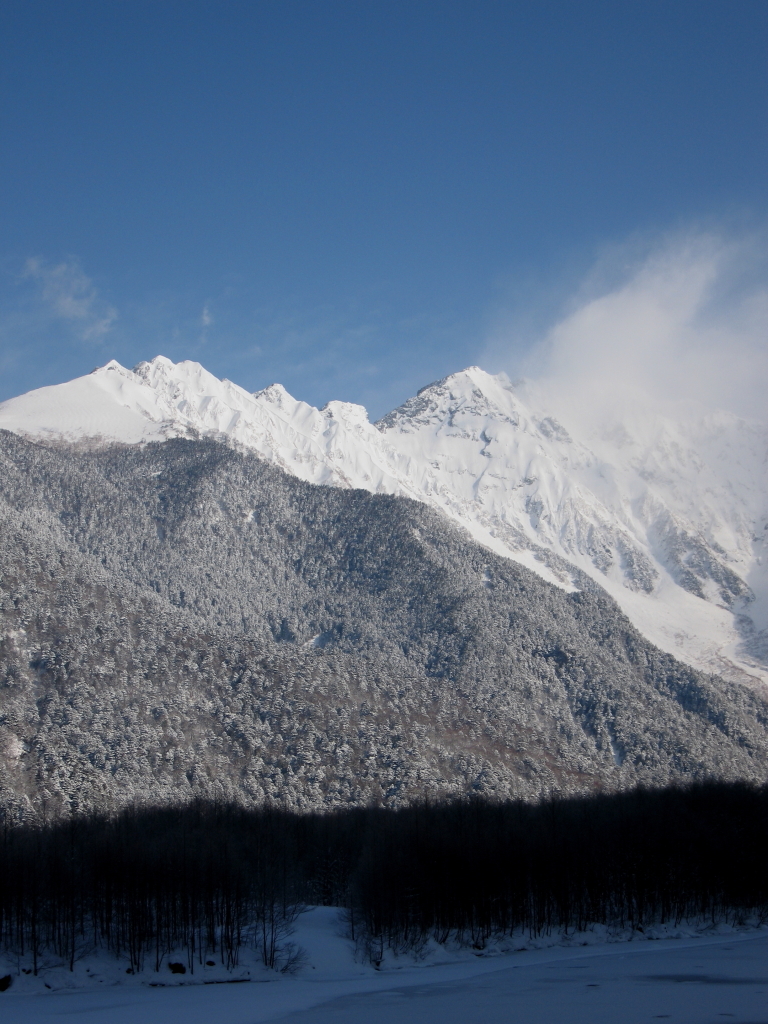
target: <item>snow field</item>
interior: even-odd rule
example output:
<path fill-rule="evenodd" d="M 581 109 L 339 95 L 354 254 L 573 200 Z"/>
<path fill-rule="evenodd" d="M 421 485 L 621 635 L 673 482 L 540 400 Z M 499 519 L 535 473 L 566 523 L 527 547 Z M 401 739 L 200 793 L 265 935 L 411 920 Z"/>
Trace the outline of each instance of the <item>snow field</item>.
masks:
<path fill-rule="evenodd" d="M 38 978 L 14 972 L 12 986 L 0 995 L 0 1019 L 6 1024 L 52 1024 L 57 1021 L 98 1021 L 104 1024 L 254 1024 L 276 1020 L 301 1024 L 466 1024 L 519 1021 L 529 1024 L 624 1024 L 661 1019 L 692 1024 L 729 1020 L 749 1024 L 768 1020 L 768 928 L 660 928 L 635 936 L 600 929 L 566 938 L 553 936 L 534 943 L 521 934 L 479 951 L 430 945 L 416 955 L 386 956 L 379 970 L 357 957 L 338 910 L 313 907 L 298 919 L 293 939 L 307 952 L 304 967 L 293 976 L 267 971 L 246 955 L 230 976 L 220 968 L 197 968 L 194 976 L 171 975 L 165 962 L 160 975 L 149 969 L 137 976 L 125 975 L 125 964 L 95 954 L 79 960 L 74 973 L 48 962 Z M 20 967 L 3 960 L 2 971 Z"/>

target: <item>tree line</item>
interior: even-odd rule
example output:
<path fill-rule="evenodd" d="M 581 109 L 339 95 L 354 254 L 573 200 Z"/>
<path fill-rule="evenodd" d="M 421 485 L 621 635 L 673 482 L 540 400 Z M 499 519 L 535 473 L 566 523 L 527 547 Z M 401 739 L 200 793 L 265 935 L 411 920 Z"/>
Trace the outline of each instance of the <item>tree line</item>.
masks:
<path fill-rule="evenodd" d="M 768 885 L 763 856 L 768 843 L 768 787 L 707 782 L 689 787 L 553 800 L 537 804 L 467 799 L 395 809 L 367 808 L 308 814 L 202 802 L 175 808 L 129 810 L 112 816 L 76 817 L 46 825 L 4 825 L 0 847 L 0 947 L 23 958 L 36 973 L 42 956 L 54 954 L 72 966 L 81 953 L 100 947 L 128 960 L 128 971 L 159 970 L 171 954 L 184 949 L 190 971 L 211 955 L 232 969 L 244 944 L 259 950 L 265 966 L 289 971 L 297 962 L 289 928 L 305 904 L 346 907 L 351 935 L 372 961 L 380 961 L 388 950 L 415 949 L 430 939 L 484 946 L 491 937 L 526 930 L 531 936 L 584 929 L 593 924 L 637 928 L 689 920 L 732 921 L 768 917 Z"/>

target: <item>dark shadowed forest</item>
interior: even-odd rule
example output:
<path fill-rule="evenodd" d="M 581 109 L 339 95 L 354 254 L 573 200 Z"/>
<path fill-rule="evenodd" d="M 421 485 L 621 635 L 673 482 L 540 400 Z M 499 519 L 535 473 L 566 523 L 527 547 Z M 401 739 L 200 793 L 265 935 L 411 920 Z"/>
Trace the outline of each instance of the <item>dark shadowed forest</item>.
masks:
<path fill-rule="evenodd" d="M 190 971 L 211 955 L 233 968 L 244 944 L 259 950 L 265 966 L 291 971 L 299 954 L 290 941 L 290 925 L 305 904 L 345 907 L 349 931 L 362 955 L 377 963 L 387 950 L 416 950 L 428 940 L 455 941 L 481 949 L 491 937 L 524 930 L 531 935 L 583 929 L 594 923 L 641 929 L 650 924 L 708 920 L 735 922 L 768 916 L 768 877 L 764 869 L 768 835 L 768 788 L 706 782 L 692 787 L 555 800 L 537 804 L 467 800 L 394 809 L 375 808 L 301 814 L 279 809 L 253 810 L 201 802 L 183 808 L 127 810 L 113 817 L 79 817 L 47 825 L 5 826 L 0 845 L 0 940 L 4 948 L 26 958 L 34 971 L 43 952 L 51 952 L 72 964 L 84 952 L 100 947 L 128 960 L 128 971 L 159 970 L 170 954 L 184 949 Z"/>

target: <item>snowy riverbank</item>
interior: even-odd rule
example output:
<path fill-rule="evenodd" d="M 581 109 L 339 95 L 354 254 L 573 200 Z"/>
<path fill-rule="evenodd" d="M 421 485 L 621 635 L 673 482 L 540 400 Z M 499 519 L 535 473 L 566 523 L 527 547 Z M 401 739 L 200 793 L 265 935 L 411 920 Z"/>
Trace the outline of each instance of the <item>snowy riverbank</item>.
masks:
<path fill-rule="evenodd" d="M 521 936 L 491 944 L 482 951 L 429 945 L 417 956 L 386 956 L 379 969 L 360 961 L 334 908 L 314 908 L 299 918 L 292 940 L 306 951 L 305 965 L 293 976 L 266 970 L 245 950 L 238 968 L 229 973 L 219 964 L 195 967 L 195 973 L 172 974 L 167 958 L 158 974 L 151 967 L 137 976 L 126 975 L 126 964 L 105 955 L 82 956 L 71 973 L 66 966 L 46 959 L 37 978 L 20 971 L 28 964 L 3 958 L 0 974 L 12 973 L 12 985 L 0 995 L 3 1024 L 47 1024 L 64 1018 L 70 1022 L 99 1020 L 105 1024 L 207 1024 L 212 1021 L 249 1024 L 281 1018 L 298 1022 L 357 1022 L 364 1014 L 367 1024 L 410 1021 L 434 1022 L 506 1020 L 509 1013 L 528 1024 L 558 1021 L 621 1024 L 667 1016 L 674 1021 L 768 1021 L 768 928 L 658 928 L 641 935 L 597 929 L 587 933 L 534 940 Z"/>

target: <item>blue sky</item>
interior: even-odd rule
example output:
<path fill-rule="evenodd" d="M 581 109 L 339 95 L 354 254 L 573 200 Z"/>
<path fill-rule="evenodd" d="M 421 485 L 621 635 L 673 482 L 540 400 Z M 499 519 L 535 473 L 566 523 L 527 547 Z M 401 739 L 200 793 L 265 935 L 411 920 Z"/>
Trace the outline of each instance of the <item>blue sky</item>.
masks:
<path fill-rule="evenodd" d="M 296 396 L 320 405 L 333 397 L 362 403 L 378 416 L 433 379 L 474 362 L 524 367 L 537 337 L 564 315 L 599 267 L 613 269 L 681 232 L 745 238 L 765 223 L 768 141 L 768 5 L 762 0 L 510 2 L 280 0 L 276 2 L 5 1 L 0 9 L 0 209 L 0 398 L 78 375 L 113 357 L 128 366 L 157 354 L 193 359 L 253 390 L 279 379 Z"/>

